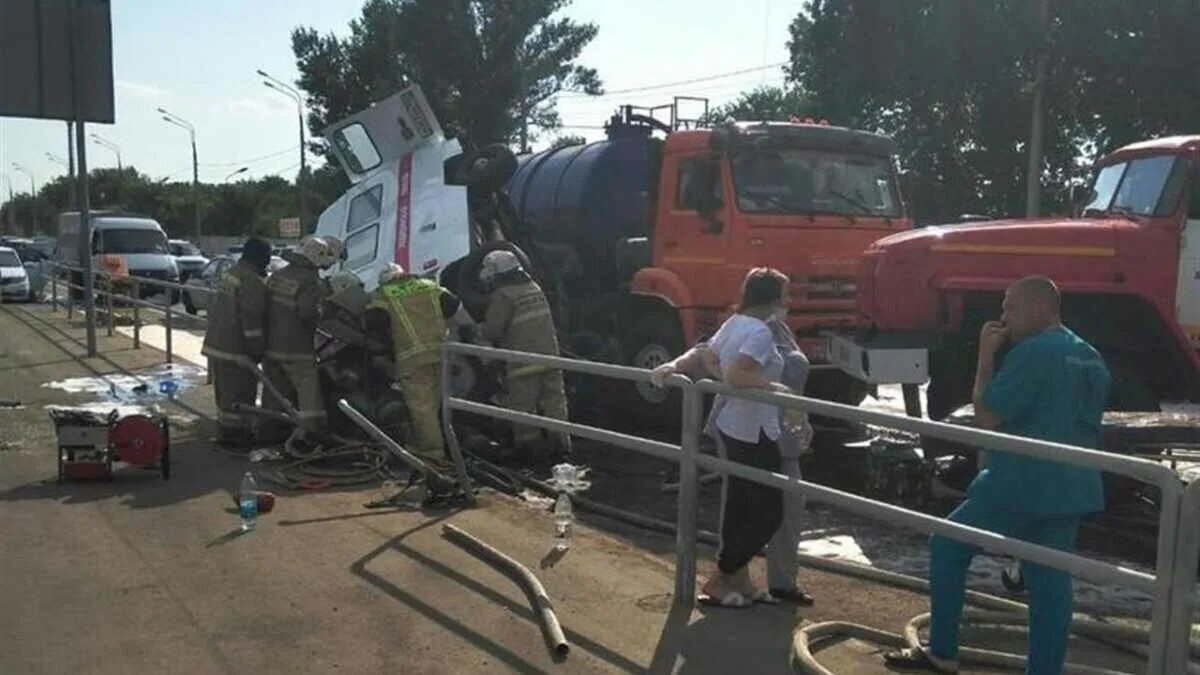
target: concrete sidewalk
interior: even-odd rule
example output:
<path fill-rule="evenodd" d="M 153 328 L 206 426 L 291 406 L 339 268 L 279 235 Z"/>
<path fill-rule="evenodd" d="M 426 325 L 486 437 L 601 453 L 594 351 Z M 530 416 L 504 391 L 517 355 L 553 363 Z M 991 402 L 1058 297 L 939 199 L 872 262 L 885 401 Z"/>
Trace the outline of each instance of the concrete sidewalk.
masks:
<path fill-rule="evenodd" d="M 798 612 L 786 606 L 671 613 L 673 542 L 669 537 L 620 537 L 621 528 L 579 526 L 572 552 L 553 569 L 539 571 L 573 647 L 569 657 L 558 664 L 549 656 L 524 595 L 511 581 L 440 537 L 441 523 L 453 522 L 534 568 L 551 543 L 552 524 L 548 511 L 503 496 L 485 495 L 477 509 L 453 513 L 424 513 L 415 509 L 368 511 L 361 504 L 391 492 L 383 489 L 285 494 L 252 534 L 241 536 L 229 493 L 250 464 L 220 452 L 208 444 L 213 414 L 211 388 L 198 385 L 167 406 L 173 423 L 173 478 L 165 482 L 154 472 L 122 467 L 113 482 L 55 484 L 53 428 L 43 406 L 94 400 L 41 385 L 66 378 L 134 373 L 162 363 L 162 354 L 148 347 L 135 351 L 127 336 L 100 337 L 101 359 L 84 359 L 82 323 L 38 305 L 0 307 L 0 399 L 19 398 L 25 408 L 0 411 L 0 501 L 4 501 L 0 529 L 0 593 L 8 610 L 0 614 L 0 673 L 124 673 L 144 671 L 180 673 L 387 673 L 572 672 L 787 673 L 793 627 L 801 620 L 849 620 L 898 632 L 908 618 L 928 609 L 925 597 L 805 569 L 801 579 L 817 596 L 818 606 Z M 825 653 L 837 672 L 883 672 L 875 646 L 848 640 Z M 1110 655 L 1087 654 L 1110 667 L 1137 667 Z"/>

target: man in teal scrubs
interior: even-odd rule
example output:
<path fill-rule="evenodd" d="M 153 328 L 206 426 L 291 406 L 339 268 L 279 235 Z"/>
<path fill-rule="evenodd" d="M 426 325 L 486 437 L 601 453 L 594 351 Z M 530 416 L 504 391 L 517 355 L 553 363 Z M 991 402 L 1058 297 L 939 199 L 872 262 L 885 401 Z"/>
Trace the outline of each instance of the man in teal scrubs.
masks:
<path fill-rule="evenodd" d="M 1060 323 L 1060 293 L 1051 280 L 1043 277 L 1027 277 L 1010 286 L 1005 296 L 1001 321 L 984 324 L 981 334 L 974 398 L 976 420 L 980 426 L 1009 434 L 1090 448 L 1099 447 L 1102 415 L 1111 379 L 1100 353 Z M 987 465 L 968 489 L 968 497 L 947 519 L 1062 550 L 1073 551 L 1081 516 L 1104 509 L 1100 471 L 1014 454 L 990 451 Z M 930 644 L 921 650 L 905 649 L 884 656 L 893 666 L 926 668 L 940 672 L 957 672 L 959 626 L 963 607 L 966 572 L 977 547 L 936 535 L 931 540 L 931 605 Z M 1069 573 L 1025 561 L 1022 566 L 1029 594 L 1030 643 L 1027 674 L 1058 675 L 1065 661 L 1072 611 L 1072 587 Z M 995 369 L 995 353 L 1010 340 L 1014 344 L 998 373 Z"/>

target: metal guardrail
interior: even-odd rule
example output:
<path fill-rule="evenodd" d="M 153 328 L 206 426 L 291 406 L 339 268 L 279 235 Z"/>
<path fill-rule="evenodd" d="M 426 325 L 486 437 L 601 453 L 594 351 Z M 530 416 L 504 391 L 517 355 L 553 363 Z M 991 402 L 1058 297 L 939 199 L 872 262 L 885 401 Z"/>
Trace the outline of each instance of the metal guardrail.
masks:
<path fill-rule="evenodd" d="M 1196 585 L 1200 554 L 1200 480 L 1189 485 L 1185 491 L 1174 471 L 1152 461 L 842 405 L 800 396 L 734 388 L 708 380 L 693 382 L 682 375 L 671 375 L 665 384 L 682 390 L 682 423 L 680 444 L 666 443 L 590 426 L 515 411 L 449 396 L 449 388 L 443 384 L 443 424 L 449 428 L 453 411 L 468 412 L 592 439 L 679 463 L 680 482 L 677 519 L 676 601 L 691 606 L 695 593 L 698 498 L 698 468 L 733 475 L 926 533 L 933 533 L 1059 569 L 1095 582 L 1121 584 L 1153 594 L 1148 674 L 1184 673 L 1188 665 L 1192 612 L 1200 603 Z M 734 396 L 839 419 L 893 428 L 945 440 L 1118 473 L 1159 487 L 1161 497 L 1156 570 L 1152 575 L 960 524 L 787 476 L 699 453 L 703 394 Z M 650 370 L 458 343 L 446 343 L 448 352 L 650 384 Z M 125 301 L 134 307 L 134 344 L 140 348 L 141 307 L 165 314 L 167 363 L 173 362 L 173 317 L 179 313 L 170 306 L 143 301 L 140 296 L 142 284 L 175 290 L 216 294 L 210 289 L 136 276 L 118 277 L 97 269 L 95 278 L 133 283 L 132 296 L 97 287 L 95 293 L 104 297 L 109 336 L 114 332 L 113 300 Z M 59 284 L 83 292 L 85 288 L 51 274 L 51 303 L 57 312 Z M 82 274 L 83 269 L 50 261 L 53 269 Z M 73 313 L 73 294 L 67 293 L 68 317 Z M 205 318 L 183 314 L 187 318 L 206 325 Z"/>
<path fill-rule="evenodd" d="M 800 396 L 734 388 L 708 379 L 696 382 L 675 374 L 665 384 L 682 389 L 683 422 L 679 445 L 659 442 L 594 427 L 501 408 L 452 397 L 443 398 L 443 415 L 447 422 L 454 411 L 469 412 L 597 440 L 679 463 L 680 475 L 677 522 L 676 603 L 694 604 L 696 560 L 696 521 L 698 506 L 697 467 L 732 475 L 912 529 L 943 536 L 1066 571 L 1090 581 L 1122 585 L 1150 592 L 1153 596 L 1148 673 L 1162 675 L 1187 671 L 1192 608 L 1200 599 L 1194 591 L 1200 554 L 1200 482 L 1189 485 L 1186 492 L 1173 471 L 1152 461 L 842 405 Z M 878 425 L 985 448 L 1108 471 L 1155 485 L 1161 492 L 1157 562 L 1153 575 L 961 524 L 776 473 L 698 453 L 703 395 L 707 393 L 743 398 L 853 422 Z M 446 352 L 646 383 L 650 382 L 650 371 L 627 367 L 453 342 L 445 345 Z"/>
<path fill-rule="evenodd" d="M 93 270 L 93 278 L 109 281 L 110 288 L 106 289 L 97 284 L 93 284 L 95 295 L 104 297 L 104 312 L 106 316 L 107 334 L 110 338 L 115 332 L 114 300 L 127 303 L 133 307 L 134 347 L 141 348 L 141 308 L 162 313 L 165 317 L 165 350 L 166 363 L 174 363 L 173 331 L 175 317 L 179 316 L 202 325 L 207 325 L 207 318 L 174 311 L 169 296 L 166 304 L 162 305 L 141 299 L 142 285 L 189 293 L 200 292 L 215 295 L 215 290 L 133 275 L 117 276 L 102 270 Z M 57 288 L 60 284 L 68 288 L 66 301 L 68 318 L 74 315 L 74 297 L 70 290 L 86 292 L 85 287 L 60 278 L 57 271 L 81 274 L 85 273 L 82 268 L 48 260 L 47 265 L 57 272 L 50 275 L 52 311 L 57 311 L 59 301 Z M 132 284 L 132 290 L 129 294 L 111 291 L 111 284 L 115 282 Z"/>

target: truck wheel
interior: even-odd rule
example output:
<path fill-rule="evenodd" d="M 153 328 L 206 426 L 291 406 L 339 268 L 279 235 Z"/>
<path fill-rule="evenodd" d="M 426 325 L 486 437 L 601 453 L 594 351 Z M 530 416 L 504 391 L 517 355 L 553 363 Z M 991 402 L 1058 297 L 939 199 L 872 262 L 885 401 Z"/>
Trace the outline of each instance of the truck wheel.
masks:
<path fill-rule="evenodd" d="M 507 146 L 502 144 L 492 144 L 471 153 L 462 160 L 456 173 L 455 182 L 465 185 L 474 190 L 489 194 L 501 190 L 517 169 L 517 161 L 515 156 Z"/>
<path fill-rule="evenodd" d="M 682 332 L 676 320 L 665 312 L 654 312 L 640 318 L 634 325 L 628 351 L 631 366 L 639 368 L 652 369 L 678 356 L 683 350 Z M 641 423 L 652 426 L 664 425 L 670 429 L 678 428 L 681 418 L 681 392 L 674 388 L 658 388 L 646 383 L 633 384 L 631 395 L 626 397 L 629 410 Z"/>

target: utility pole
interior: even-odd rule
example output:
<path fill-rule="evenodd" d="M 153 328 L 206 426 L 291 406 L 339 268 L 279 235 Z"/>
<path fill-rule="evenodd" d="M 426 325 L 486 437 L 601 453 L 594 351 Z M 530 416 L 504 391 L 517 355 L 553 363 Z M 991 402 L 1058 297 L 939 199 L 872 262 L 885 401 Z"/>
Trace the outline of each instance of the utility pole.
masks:
<path fill-rule="evenodd" d="M 202 235 L 198 187 L 198 164 L 194 126 L 189 122 L 175 115 L 160 107 L 156 110 L 163 115 L 164 121 L 187 130 L 190 136 L 192 153 L 193 173 L 192 191 L 195 227 L 195 235 L 198 240 Z"/>
<path fill-rule="evenodd" d="M 1026 217 L 1033 218 L 1040 216 L 1040 184 L 1043 157 L 1044 93 L 1049 54 L 1049 42 L 1050 0 L 1035 0 L 1039 3 L 1038 12 L 1038 31 L 1034 70 L 1032 107 L 1028 157 L 1026 202 Z"/>
<path fill-rule="evenodd" d="M 37 210 L 37 193 L 34 175 L 31 171 L 20 164 L 14 162 L 12 165 L 13 169 L 27 175 L 30 181 L 30 194 L 31 198 L 29 212 L 29 223 L 25 233 L 28 236 L 32 236 L 36 230 Z"/>
<path fill-rule="evenodd" d="M 71 206 L 76 203 L 75 157 L 73 126 L 72 121 L 67 121 L 68 159 L 67 167 L 68 169 L 68 202 Z"/>
<path fill-rule="evenodd" d="M 296 89 L 260 69 L 255 72 L 263 78 L 263 84 L 269 88 L 293 99 L 296 103 L 298 120 L 300 149 L 300 171 L 296 180 L 296 185 L 299 201 L 299 215 L 302 233 L 306 231 L 307 209 L 305 194 L 306 164 L 305 129 L 303 110 L 303 97 Z"/>

